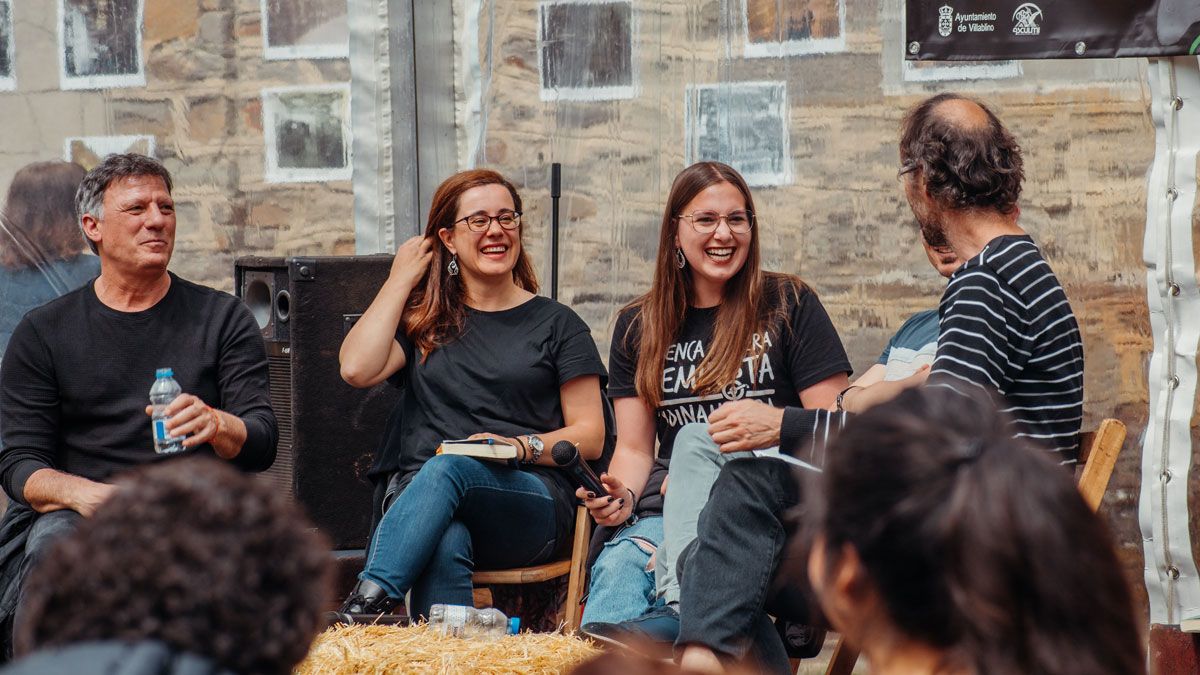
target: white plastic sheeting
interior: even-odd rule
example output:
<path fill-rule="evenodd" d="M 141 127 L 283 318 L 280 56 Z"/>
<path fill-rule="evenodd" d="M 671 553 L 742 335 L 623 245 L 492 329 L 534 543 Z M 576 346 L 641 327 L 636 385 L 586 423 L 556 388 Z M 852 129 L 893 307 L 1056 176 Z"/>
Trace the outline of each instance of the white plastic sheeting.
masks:
<path fill-rule="evenodd" d="M 355 197 L 355 251 L 360 254 L 395 251 L 395 226 L 391 82 L 392 78 L 389 9 L 387 0 L 351 0 L 348 7 L 351 74 L 351 120 L 353 131 L 353 181 Z"/>
<path fill-rule="evenodd" d="M 1144 257 L 1147 268 L 1147 295 L 1155 344 L 1149 371 L 1150 411 L 1142 457 L 1142 487 L 1139 510 L 1145 555 L 1145 579 L 1149 596 L 1152 623 L 1174 625 L 1200 617 L 1200 584 L 1189 528 L 1188 486 L 1193 452 L 1191 430 L 1197 391 L 1197 346 L 1200 341 L 1200 290 L 1197 285 L 1193 215 L 1197 194 L 1197 160 L 1200 155 L 1200 62 L 1192 56 L 1151 61 L 1150 75 L 1152 98 L 1151 108 L 1156 134 L 1155 160 L 1149 175 Z"/>

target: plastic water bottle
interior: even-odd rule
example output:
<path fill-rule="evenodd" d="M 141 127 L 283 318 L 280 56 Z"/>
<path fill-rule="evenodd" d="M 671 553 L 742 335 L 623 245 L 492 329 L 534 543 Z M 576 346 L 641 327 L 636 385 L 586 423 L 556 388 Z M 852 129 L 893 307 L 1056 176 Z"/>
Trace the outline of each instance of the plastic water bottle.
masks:
<path fill-rule="evenodd" d="M 469 639 L 494 639 L 509 635 L 515 635 L 519 632 L 520 620 L 517 616 L 510 619 L 496 608 L 479 609 L 457 605 L 435 604 L 430 609 L 428 624 L 439 629 L 440 634 Z"/>
<path fill-rule="evenodd" d="M 169 368 L 161 368 L 156 371 L 156 379 L 150 391 L 150 401 L 153 408 L 152 417 L 152 432 L 155 450 L 159 454 L 175 453 L 184 450 L 182 443 L 184 436 L 168 436 L 166 429 L 166 423 L 169 418 L 165 411 L 168 405 L 181 394 L 181 387 L 173 377 L 173 370 Z"/>

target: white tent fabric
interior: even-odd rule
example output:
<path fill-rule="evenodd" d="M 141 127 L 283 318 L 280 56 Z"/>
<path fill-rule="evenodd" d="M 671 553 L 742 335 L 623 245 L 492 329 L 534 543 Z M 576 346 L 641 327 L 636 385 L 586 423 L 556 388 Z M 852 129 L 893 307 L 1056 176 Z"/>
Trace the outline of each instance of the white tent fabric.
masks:
<path fill-rule="evenodd" d="M 1191 427 L 1196 402 L 1197 380 L 1197 346 L 1200 341 L 1200 290 L 1197 285 L 1193 215 L 1197 194 L 1197 160 L 1200 155 L 1200 61 L 1194 57 L 1153 60 L 1150 67 L 1151 107 L 1156 133 L 1155 161 L 1149 173 L 1144 256 L 1147 269 L 1147 292 L 1154 343 L 1149 372 L 1150 412 L 1142 455 L 1142 487 L 1139 508 L 1145 555 L 1145 576 L 1153 624 L 1177 625 L 1200 618 L 1200 585 L 1190 532 L 1188 488 L 1193 453 Z"/>

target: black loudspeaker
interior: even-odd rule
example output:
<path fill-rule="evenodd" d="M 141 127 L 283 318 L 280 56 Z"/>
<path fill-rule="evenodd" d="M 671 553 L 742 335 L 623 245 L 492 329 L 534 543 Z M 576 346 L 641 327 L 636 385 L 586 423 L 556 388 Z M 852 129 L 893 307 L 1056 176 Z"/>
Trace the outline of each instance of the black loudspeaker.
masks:
<path fill-rule="evenodd" d="M 368 306 L 388 276 L 392 255 L 311 257 L 242 257 L 235 261 L 235 290 L 253 313 L 265 340 L 270 372 L 270 397 L 280 427 L 276 462 L 260 476 L 300 503 L 320 530 L 331 539 L 334 549 L 365 549 L 370 533 L 372 487 L 365 477 L 399 392 L 385 382 L 366 390 L 354 389 L 340 379 L 338 353 L 343 337 Z"/>

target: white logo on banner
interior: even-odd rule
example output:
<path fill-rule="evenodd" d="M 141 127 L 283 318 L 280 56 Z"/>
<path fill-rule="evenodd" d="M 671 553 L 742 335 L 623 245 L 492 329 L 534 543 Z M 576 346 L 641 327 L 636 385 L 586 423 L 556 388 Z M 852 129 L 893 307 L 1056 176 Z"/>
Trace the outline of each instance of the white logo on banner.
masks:
<path fill-rule="evenodd" d="M 954 11 L 952 7 L 948 5 L 943 5 L 939 10 L 938 33 L 943 37 L 949 37 L 953 31 Z"/>
<path fill-rule="evenodd" d="M 1035 36 L 1040 34 L 1040 27 L 1038 23 L 1043 17 L 1042 11 L 1036 4 L 1030 3 L 1024 3 L 1015 10 L 1013 17 L 1015 24 L 1012 31 L 1014 35 L 1024 35 Z"/>

